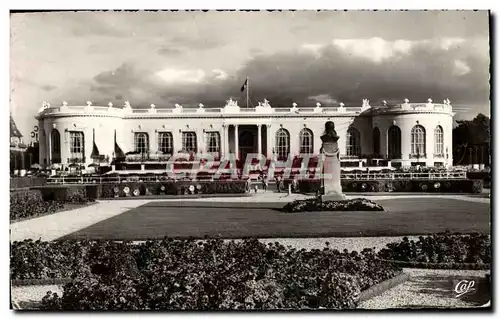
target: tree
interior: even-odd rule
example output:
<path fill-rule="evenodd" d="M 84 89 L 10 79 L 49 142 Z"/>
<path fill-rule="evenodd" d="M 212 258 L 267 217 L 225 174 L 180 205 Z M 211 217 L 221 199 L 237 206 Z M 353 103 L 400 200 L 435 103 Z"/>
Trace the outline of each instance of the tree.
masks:
<path fill-rule="evenodd" d="M 480 112 L 473 120 L 463 120 L 457 121 L 458 126 L 453 129 L 453 149 L 455 164 L 472 164 L 472 152 L 478 160 L 480 157 L 482 162 L 489 163 L 489 158 L 491 141 L 490 118 Z M 466 157 L 468 153 L 470 157 Z"/>

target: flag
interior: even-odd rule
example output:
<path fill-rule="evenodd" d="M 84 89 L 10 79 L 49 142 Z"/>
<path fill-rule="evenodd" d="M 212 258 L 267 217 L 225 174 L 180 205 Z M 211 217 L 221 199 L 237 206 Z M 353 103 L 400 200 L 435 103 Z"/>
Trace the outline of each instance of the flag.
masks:
<path fill-rule="evenodd" d="M 241 88 L 241 92 L 242 92 L 247 88 L 248 82 L 248 78 L 247 78 Z"/>
<path fill-rule="evenodd" d="M 115 129 L 114 136 L 114 141 L 115 139 L 114 148 L 115 158 L 120 159 L 124 159 L 125 157 L 125 155 L 120 147 L 117 142 L 116 137 L 116 131 Z"/>

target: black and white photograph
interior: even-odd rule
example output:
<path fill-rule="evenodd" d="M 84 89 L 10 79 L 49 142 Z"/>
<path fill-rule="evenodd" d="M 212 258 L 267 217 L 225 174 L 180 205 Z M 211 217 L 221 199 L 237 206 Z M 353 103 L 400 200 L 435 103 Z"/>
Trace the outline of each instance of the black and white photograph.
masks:
<path fill-rule="evenodd" d="M 433 310 L 492 311 L 492 141 L 490 89 L 492 11 L 482 10 L 93 10 L 9 11 L 10 225 L 9 270 L 10 312 L 125 311 L 273 311 L 384 312 Z"/>

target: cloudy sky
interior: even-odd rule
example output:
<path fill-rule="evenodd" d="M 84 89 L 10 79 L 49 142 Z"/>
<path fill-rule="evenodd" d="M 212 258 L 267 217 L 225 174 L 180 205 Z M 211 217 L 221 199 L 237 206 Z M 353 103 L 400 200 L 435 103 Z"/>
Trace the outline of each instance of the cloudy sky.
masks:
<path fill-rule="evenodd" d="M 11 111 L 21 131 L 26 137 L 36 123 L 33 117 L 44 100 L 59 106 L 64 99 L 70 104 L 84 105 L 88 99 L 96 105 L 106 105 L 110 101 L 120 106 L 128 99 L 134 107 L 146 107 L 153 103 L 159 107 L 172 107 L 176 102 L 185 106 L 194 106 L 201 102 L 207 107 L 221 107 L 230 96 L 244 104 L 245 96 L 239 89 L 248 75 L 251 80 L 251 97 L 253 104 L 266 98 L 275 106 L 289 106 L 293 103 L 312 106 L 318 101 L 327 106 L 343 102 L 347 105 L 361 105 L 362 98 L 368 98 L 373 106 L 384 100 L 399 104 L 405 97 L 414 102 L 423 102 L 430 98 L 437 102 L 449 97 L 457 112 L 457 118 L 471 118 L 480 111 L 489 115 L 489 24 L 487 11 L 473 12 L 453 11 L 377 12 L 363 11 L 335 12 L 298 11 L 294 12 L 147 12 L 136 13 L 66 12 L 15 14 L 11 15 Z"/>

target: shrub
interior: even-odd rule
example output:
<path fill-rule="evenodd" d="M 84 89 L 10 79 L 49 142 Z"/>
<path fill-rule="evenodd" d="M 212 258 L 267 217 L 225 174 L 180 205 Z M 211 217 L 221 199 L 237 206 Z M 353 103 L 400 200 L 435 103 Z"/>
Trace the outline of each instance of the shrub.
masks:
<path fill-rule="evenodd" d="M 46 268 L 58 268 L 59 275 L 70 276 L 74 279 L 64 286 L 64 293 L 62 297 L 50 293 L 41 301 L 45 310 L 164 310 L 183 309 L 187 310 L 280 309 L 326 308 L 341 309 L 355 308 L 359 300 L 360 291 L 400 273 L 400 269 L 392 264 L 378 260 L 372 250 L 366 249 L 362 253 L 332 250 L 327 247 L 310 251 L 287 248 L 277 243 L 265 245 L 257 240 L 244 240 L 240 242 L 216 240 L 203 241 L 165 239 L 138 244 L 107 242 L 39 242 L 27 241 L 14 244 L 10 254 L 14 261 L 11 266 L 11 278 L 39 276 L 48 276 L 57 272 L 39 270 Z M 21 262 L 25 256 L 30 256 L 28 264 Z"/>
<path fill-rule="evenodd" d="M 24 190 L 20 191 L 10 191 L 10 220 L 13 221 L 26 218 L 35 217 L 52 213 L 64 208 L 63 203 L 56 201 L 44 201 L 42 194 L 39 190 Z"/>
<path fill-rule="evenodd" d="M 348 200 L 338 201 L 322 201 L 316 198 L 301 200 L 296 200 L 292 202 L 286 204 L 283 208 L 284 211 L 288 213 L 292 213 L 310 211 L 384 211 L 383 207 L 379 205 L 374 202 L 364 198 L 360 198 Z"/>
<path fill-rule="evenodd" d="M 391 243 L 379 252 L 378 256 L 383 259 L 414 263 L 437 263 L 448 264 L 453 268 L 457 264 L 491 264 L 491 241 L 489 236 L 476 233 L 465 235 L 446 232 L 424 237 L 420 236 L 416 242 L 405 237 L 398 243 Z"/>
<path fill-rule="evenodd" d="M 72 185 L 70 186 L 63 185 L 59 186 L 47 186 L 36 188 L 41 191 L 44 201 L 56 201 L 66 203 L 80 204 L 95 200 L 95 197 L 90 197 L 87 192 L 87 189 L 91 189 L 91 187 L 80 185 Z"/>

